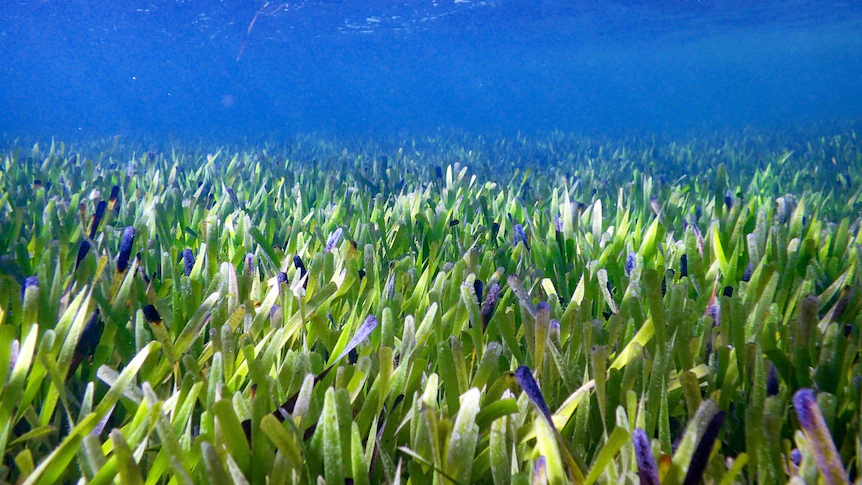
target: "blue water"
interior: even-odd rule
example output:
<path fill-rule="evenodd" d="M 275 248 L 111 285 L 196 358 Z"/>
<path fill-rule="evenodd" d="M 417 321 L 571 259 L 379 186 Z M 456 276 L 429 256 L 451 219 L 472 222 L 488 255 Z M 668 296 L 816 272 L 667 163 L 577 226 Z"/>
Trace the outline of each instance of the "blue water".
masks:
<path fill-rule="evenodd" d="M 96 137 L 116 135 L 164 140 L 171 137 L 195 140 L 259 140 L 314 131 L 342 137 L 430 132 L 441 128 L 480 133 L 536 132 L 557 129 L 588 133 L 669 133 L 692 130 L 714 131 L 752 126 L 791 127 L 862 119 L 862 1 L 739 1 L 471 0 L 335 0 L 301 1 L 284 6 L 249 0 L 167 1 L 1 0 L 0 5 L 0 134 L 6 137 Z"/>

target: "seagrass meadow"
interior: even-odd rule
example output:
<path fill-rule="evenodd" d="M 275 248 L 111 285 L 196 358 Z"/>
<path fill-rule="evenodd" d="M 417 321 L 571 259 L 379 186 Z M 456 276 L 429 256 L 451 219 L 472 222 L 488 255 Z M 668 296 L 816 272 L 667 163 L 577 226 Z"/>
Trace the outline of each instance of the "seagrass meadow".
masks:
<path fill-rule="evenodd" d="M 310 135 L 259 147 L 153 146 L 114 138 L 92 143 L 7 144 L 0 162 L 0 475 L 6 483 L 206 483 L 621 484 L 860 483 L 862 371 L 860 360 L 862 143 L 850 128 L 821 134 L 757 132 L 669 141 L 646 138 L 599 139 L 563 133 L 497 138 L 452 134 L 350 143 Z"/>

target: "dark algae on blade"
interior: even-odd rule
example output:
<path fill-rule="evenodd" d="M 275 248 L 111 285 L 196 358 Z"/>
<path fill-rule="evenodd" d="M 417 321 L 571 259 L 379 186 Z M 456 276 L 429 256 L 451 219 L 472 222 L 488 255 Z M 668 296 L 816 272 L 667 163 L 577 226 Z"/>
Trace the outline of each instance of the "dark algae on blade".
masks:
<path fill-rule="evenodd" d="M 129 260 L 134 242 L 135 234 L 135 230 L 132 226 L 128 226 L 123 231 L 122 239 L 121 239 L 117 261 L 117 271 L 123 273 L 125 272 L 128 267 Z"/>

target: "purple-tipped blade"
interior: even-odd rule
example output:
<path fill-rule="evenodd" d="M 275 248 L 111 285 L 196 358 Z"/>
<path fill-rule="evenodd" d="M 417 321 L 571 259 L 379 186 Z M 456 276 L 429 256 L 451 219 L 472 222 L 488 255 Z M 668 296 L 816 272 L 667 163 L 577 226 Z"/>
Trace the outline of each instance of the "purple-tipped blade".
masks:
<path fill-rule="evenodd" d="M 497 283 L 493 283 L 489 289 L 481 308 L 481 314 L 484 327 L 487 327 L 494 312 L 501 289 L 501 286 Z"/>
<path fill-rule="evenodd" d="M 307 271 L 302 259 L 299 255 L 295 255 L 293 259 L 295 268 L 299 271 L 299 278 L 301 279 L 306 276 Z M 307 278 L 303 286 L 307 288 Z"/>
<path fill-rule="evenodd" d="M 286 273 L 284 272 L 279 272 L 276 277 L 278 283 L 280 284 L 284 283 L 285 284 L 289 283 L 288 277 Z"/>
<path fill-rule="evenodd" d="M 37 276 L 32 276 L 25 278 L 21 290 L 21 300 L 23 301 L 25 297 L 27 288 L 33 287 L 38 288 L 39 286 L 39 280 Z"/>
<path fill-rule="evenodd" d="M 185 248 L 182 253 L 183 267 L 185 276 L 190 276 L 190 275 L 195 264 L 195 258 L 193 253 L 191 249 Z"/>
<path fill-rule="evenodd" d="M 696 485 L 700 484 L 714 446 L 724 421 L 725 413 L 722 410 L 714 415 L 708 424 L 693 454 L 684 480 L 682 485 Z"/>
<path fill-rule="evenodd" d="M 520 366 L 515 372 L 516 379 L 524 391 L 530 399 L 537 407 L 547 420 L 549 424 L 553 427 L 551 414 L 540 389 L 532 374 L 531 370 L 526 366 Z"/>
<path fill-rule="evenodd" d="M 477 300 L 478 302 L 482 302 L 483 292 L 483 282 L 479 279 L 477 278 L 474 282 L 473 286 L 475 291 Z"/>
<path fill-rule="evenodd" d="M 533 485 L 544 485 L 548 483 L 547 465 L 547 461 L 545 456 L 539 456 L 536 460 L 534 465 L 533 476 Z"/>
<path fill-rule="evenodd" d="M 529 245 L 527 241 L 527 237 L 523 227 L 521 224 L 514 224 L 514 246 L 518 246 L 517 245 L 522 242 L 529 251 Z"/>
<path fill-rule="evenodd" d="M 85 259 L 91 247 L 90 243 L 84 239 L 79 247 L 78 254 L 77 252 L 75 268 L 76 269 L 79 267 L 81 262 Z"/>
<path fill-rule="evenodd" d="M 633 435 L 633 441 L 638 469 L 638 475 L 642 485 L 659 485 L 659 481 L 658 470 L 652 452 L 649 439 L 645 431 L 640 428 L 635 428 Z"/>
<path fill-rule="evenodd" d="M 154 306 L 150 304 L 151 305 L 146 305 L 143 309 L 144 316 L 149 323 L 161 323 L 162 320 L 160 315 Z"/>
<path fill-rule="evenodd" d="M 817 402 L 815 391 L 811 389 L 802 389 L 796 392 L 792 400 L 794 409 L 820 472 L 828 485 L 836 485 L 849 483 L 847 474 L 843 467 L 831 434 Z"/>
<path fill-rule="evenodd" d="M 342 237 L 343 229 L 339 227 L 334 232 L 329 235 L 324 251 L 324 253 L 331 252 L 339 243 Z"/>
<path fill-rule="evenodd" d="M 353 337 L 345 348 L 334 362 L 339 361 L 353 350 L 369 336 L 378 325 L 378 319 L 373 315 L 369 315 L 367 318 L 357 331 Z"/>
<path fill-rule="evenodd" d="M 752 262 L 749 262 L 746 267 L 744 271 L 744 273 L 742 277 L 742 281 L 747 282 L 749 282 L 751 278 L 753 271 L 753 266 Z"/>
<path fill-rule="evenodd" d="M 255 256 L 253 252 L 248 252 L 245 257 L 244 262 L 245 266 L 244 267 L 247 272 L 253 276 L 256 272 L 256 265 Z"/>
<path fill-rule="evenodd" d="M 131 226 L 127 226 L 123 232 L 117 263 L 117 270 L 120 272 L 125 272 L 128 267 L 128 265 L 131 254 L 135 236 L 135 229 Z"/>
<path fill-rule="evenodd" d="M 628 277 L 631 273 L 635 268 L 636 264 L 636 253 L 632 251 L 627 254 L 625 265 L 625 272 Z"/>
<path fill-rule="evenodd" d="M 92 219 L 88 234 L 91 239 L 95 238 L 96 232 L 104 216 L 107 206 L 106 201 L 100 200 L 97 205 L 95 213 Z"/>

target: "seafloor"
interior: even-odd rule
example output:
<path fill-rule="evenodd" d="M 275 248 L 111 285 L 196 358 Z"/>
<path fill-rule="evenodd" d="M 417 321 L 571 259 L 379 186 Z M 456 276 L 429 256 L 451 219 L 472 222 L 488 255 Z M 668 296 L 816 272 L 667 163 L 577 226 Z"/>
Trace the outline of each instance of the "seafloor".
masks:
<path fill-rule="evenodd" d="M 5 143 L 0 170 L 0 478 L 10 483 L 512 483 L 846 483 L 860 476 L 862 382 L 860 361 L 862 143 L 850 127 L 775 132 L 756 130 L 670 140 L 653 137 L 595 138 L 560 132 L 506 138 L 443 133 L 413 138 L 345 141 L 311 135 L 250 147 L 144 143 L 117 138 L 84 143 Z"/>

